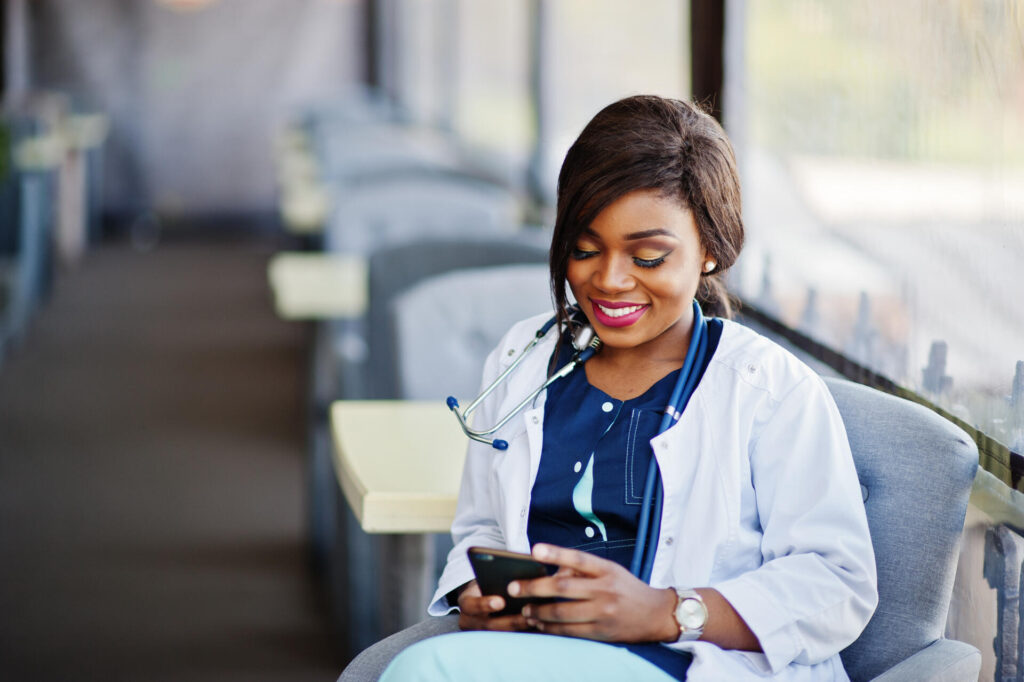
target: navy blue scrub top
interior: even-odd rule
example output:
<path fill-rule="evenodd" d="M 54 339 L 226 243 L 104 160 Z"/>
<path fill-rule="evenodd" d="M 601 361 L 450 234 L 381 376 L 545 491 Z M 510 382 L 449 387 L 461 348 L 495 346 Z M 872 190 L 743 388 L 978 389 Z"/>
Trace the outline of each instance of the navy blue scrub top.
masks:
<path fill-rule="evenodd" d="M 634 549 L 646 475 L 653 452 L 649 440 L 655 436 L 681 370 L 677 370 L 660 379 L 641 396 L 621 402 L 589 384 L 585 371 L 576 371 L 547 388 L 544 422 L 544 440 L 538 473 L 533 487 L 527 531 L 530 544 L 542 542 L 585 551 L 609 559 L 629 569 Z M 690 655 L 655 644 L 622 645 L 682 681 L 691 659 Z M 719 341 L 723 325 L 720 319 L 708 318 L 708 349 L 698 375 L 702 377 Z M 563 342 L 555 366 L 561 368 L 572 356 L 571 343 Z"/>

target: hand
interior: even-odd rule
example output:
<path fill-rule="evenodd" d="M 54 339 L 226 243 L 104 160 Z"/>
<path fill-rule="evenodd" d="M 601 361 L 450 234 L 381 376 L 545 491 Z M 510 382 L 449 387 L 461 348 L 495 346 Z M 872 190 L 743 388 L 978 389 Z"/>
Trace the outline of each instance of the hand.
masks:
<path fill-rule="evenodd" d="M 584 552 L 538 543 L 531 553 L 536 560 L 561 567 L 553 576 L 509 583 L 509 594 L 516 597 L 554 597 L 573 600 L 548 604 L 530 604 L 523 609 L 527 624 L 547 633 L 606 641 L 627 642 L 674 641 L 678 636 L 678 627 L 673 616 L 677 594 L 671 589 L 655 589 L 638 579 L 620 565 Z"/>
<path fill-rule="evenodd" d="M 520 614 L 494 617 L 490 615 L 504 608 L 505 602 L 502 597 L 493 595 L 483 596 L 477 581 L 473 580 L 467 584 L 458 596 L 458 605 L 460 610 L 459 625 L 460 629 L 467 630 L 525 631 L 534 629 L 528 625 L 524 616 Z"/>

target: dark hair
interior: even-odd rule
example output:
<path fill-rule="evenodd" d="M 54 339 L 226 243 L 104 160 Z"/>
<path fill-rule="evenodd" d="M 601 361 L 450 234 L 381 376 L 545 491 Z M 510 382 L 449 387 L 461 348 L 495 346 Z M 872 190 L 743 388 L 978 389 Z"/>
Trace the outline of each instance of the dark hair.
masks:
<path fill-rule="evenodd" d="M 721 276 L 736 261 L 744 240 L 739 179 L 733 149 L 722 127 L 714 118 L 691 103 L 654 96 L 633 96 L 608 105 L 589 122 L 565 156 L 559 176 L 556 220 L 550 253 L 551 284 L 560 326 L 567 322 L 566 276 L 569 259 L 581 232 L 611 203 L 634 190 L 656 190 L 692 210 L 702 245 L 717 265 L 711 273 L 704 273 L 696 296 L 705 314 L 732 317 L 733 304 Z"/>

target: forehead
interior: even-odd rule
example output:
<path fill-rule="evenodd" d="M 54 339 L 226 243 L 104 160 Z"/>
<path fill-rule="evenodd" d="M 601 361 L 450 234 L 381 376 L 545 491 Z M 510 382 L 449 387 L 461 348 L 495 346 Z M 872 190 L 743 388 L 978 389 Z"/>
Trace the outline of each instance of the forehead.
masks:
<path fill-rule="evenodd" d="M 605 241 L 628 241 L 647 238 L 673 239 L 685 242 L 695 241 L 699 239 L 696 223 L 691 210 L 676 199 L 666 196 L 657 190 L 637 190 L 621 196 L 600 212 L 583 232 L 581 237 L 592 236 Z"/>

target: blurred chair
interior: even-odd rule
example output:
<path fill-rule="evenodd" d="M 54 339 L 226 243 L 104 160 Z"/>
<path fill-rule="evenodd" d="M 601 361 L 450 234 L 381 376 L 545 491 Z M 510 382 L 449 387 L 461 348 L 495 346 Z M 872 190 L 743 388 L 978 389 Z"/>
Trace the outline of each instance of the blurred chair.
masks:
<path fill-rule="evenodd" d="M 7 168 L 7 175 L 0 184 L 0 285 L 2 301 L 0 308 L 0 348 L 21 339 L 32 313 L 47 299 L 52 283 L 53 269 L 52 242 L 56 221 L 57 176 L 62 155 L 61 146 L 53 135 L 36 135 L 38 122 L 30 115 L 19 115 L 7 118 L 12 146 Z"/>
<path fill-rule="evenodd" d="M 369 398 L 402 399 L 395 371 L 391 321 L 387 315 L 392 299 L 406 289 L 429 277 L 460 269 L 519 263 L 541 264 L 547 260 L 547 249 L 538 243 L 543 238 L 527 233 L 502 236 L 419 240 L 381 249 L 372 253 L 369 259 L 369 304 L 365 330 L 369 337 L 367 362 L 334 354 L 330 364 L 338 373 L 335 398 L 362 399 Z M 316 410 L 318 419 L 313 428 L 310 457 L 310 528 L 314 557 L 320 557 L 332 583 L 348 585 L 350 579 L 335 577 L 352 567 L 356 586 L 361 580 L 373 582 L 377 563 L 370 558 L 373 553 L 371 544 L 340 497 L 330 451 L 331 446 L 325 404 Z M 376 611 L 365 609 L 357 618 L 340 616 L 336 620 L 344 631 L 347 621 L 366 623 L 367 629 L 353 635 L 371 638 L 379 631 L 373 624 Z M 351 594 L 370 594 L 363 588 L 344 588 L 337 595 L 335 612 L 346 612 L 345 602 Z M 356 639 L 351 645 L 356 652 L 375 639 Z M 331 326 L 342 327 L 343 323 L 336 321 Z"/>
<path fill-rule="evenodd" d="M 540 262 L 459 269 L 428 278 L 392 297 L 387 307 L 388 328 L 394 336 L 391 359 L 397 371 L 395 398 L 414 400 L 441 400 L 452 393 L 470 399 L 478 389 L 482 365 L 487 356 L 514 322 L 552 308 L 546 265 Z M 367 535 L 345 505 L 339 527 L 346 533 L 332 566 L 332 592 L 337 616 L 360 627 L 349 629 L 351 650 L 353 654 L 383 637 L 422 620 L 452 543 L 448 534 L 401 534 Z M 482 243 L 469 246 L 482 260 L 513 256 L 510 250 L 489 253 Z M 405 263 L 422 246 L 402 247 L 390 263 Z M 459 250 L 453 246 L 434 246 L 439 256 Z M 531 250 L 520 250 L 522 256 L 531 256 Z M 465 264 L 468 251 L 457 260 Z M 345 557 L 340 556 L 341 549 L 350 553 Z M 543 252 L 533 250 L 534 259 Z"/>
<path fill-rule="evenodd" d="M 299 125 L 311 135 L 329 134 L 331 130 L 342 130 L 356 126 L 386 123 L 396 123 L 406 118 L 406 114 L 389 99 L 380 92 L 371 88 L 356 85 L 348 87 L 345 91 L 328 98 L 321 99 L 306 106 L 300 116 Z"/>
<path fill-rule="evenodd" d="M 357 179 L 361 175 L 382 174 L 415 168 L 420 169 L 442 168 L 457 169 L 465 166 L 464 157 L 453 138 L 436 131 L 384 122 L 318 128 L 310 140 L 321 175 L 321 180 L 334 188 Z"/>
<path fill-rule="evenodd" d="M 427 279 L 396 297 L 389 308 L 394 340 L 394 365 L 397 375 L 399 396 L 412 400 L 441 400 L 454 395 L 465 403 L 479 392 L 482 368 L 485 360 L 514 322 L 552 308 L 548 266 L 544 264 L 522 264 L 455 271 Z"/>
<path fill-rule="evenodd" d="M 337 197 L 335 207 L 325 231 L 324 249 L 329 251 L 363 253 L 386 246 L 424 237 L 468 237 L 515 232 L 519 225 L 519 200 L 510 190 L 468 174 L 448 169 L 420 170 L 407 169 L 400 173 L 375 174 L 355 181 L 342 196 Z"/>
<path fill-rule="evenodd" d="M 980 653 L 973 646 L 943 637 L 968 499 L 979 460 L 976 445 L 961 429 L 926 408 L 845 380 L 825 379 L 845 423 L 862 489 L 877 563 L 879 598 L 878 608 L 861 636 L 841 654 L 850 679 L 896 682 L 927 680 L 977 681 L 981 663 Z"/>
<path fill-rule="evenodd" d="M 516 196 L 506 189 L 453 171 L 449 173 L 409 173 L 363 180 L 337 204 L 323 242 L 330 251 L 364 254 L 369 258 L 369 311 L 365 319 L 338 319 L 317 323 L 311 355 L 310 398 L 310 494 L 312 557 L 315 566 L 322 564 L 331 535 L 328 499 L 335 484 L 329 476 L 328 404 L 338 398 L 394 397 L 394 378 L 389 363 L 390 337 L 382 332 L 387 301 L 391 295 L 421 278 L 457 267 L 469 267 L 500 263 L 544 260 L 546 254 L 537 247 L 526 248 L 517 237 L 519 204 Z M 387 248 L 428 238 L 448 238 L 447 242 L 433 246 L 425 243 L 386 255 Z M 492 244 L 484 243 L 487 238 L 505 238 Z"/>
<path fill-rule="evenodd" d="M 521 231 L 518 235 L 501 238 L 489 238 L 435 239 L 412 242 L 374 253 L 369 260 L 369 290 L 368 329 L 369 353 L 365 377 L 366 395 L 371 398 L 413 398 L 411 394 L 402 391 L 396 360 L 400 355 L 394 346 L 395 322 L 389 311 L 399 293 L 428 278 L 450 272 L 516 264 L 544 264 L 547 260 L 547 249 L 537 243 L 533 235 Z M 438 310 L 445 310 L 465 304 L 469 306 L 477 294 L 457 287 L 446 291 L 436 289 L 439 298 L 433 306 Z M 537 286 L 546 287 L 547 277 L 542 277 Z M 426 333 L 438 327 L 436 323 L 425 328 Z M 509 320 L 508 316 L 497 316 L 496 320 Z M 444 334 L 426 338 L 443 339 Z M 465 333 L 455 327 L 457 334 Z"/>

